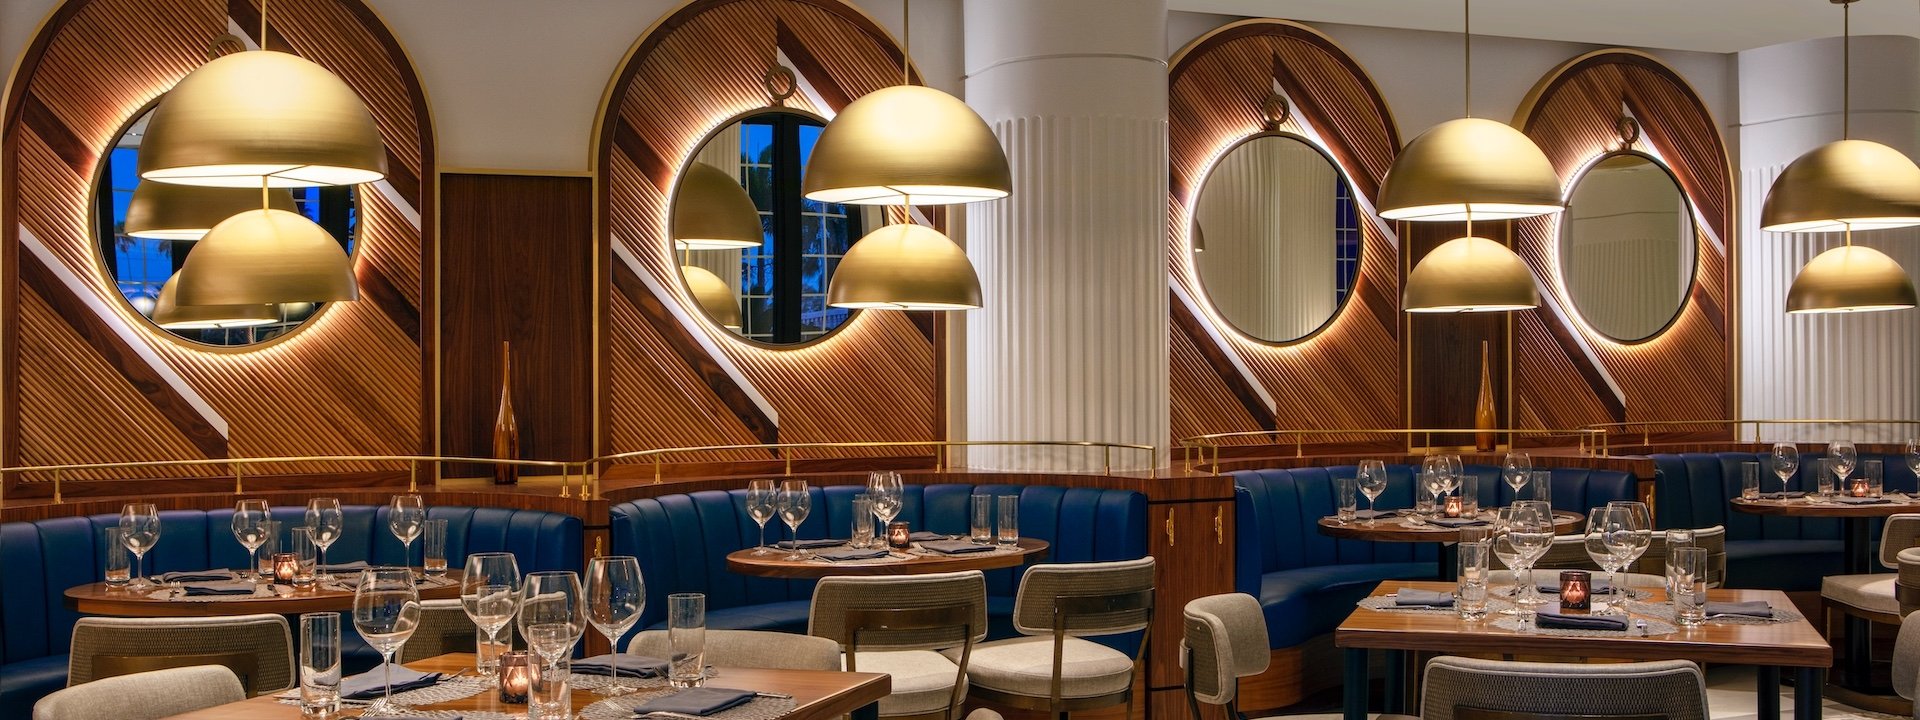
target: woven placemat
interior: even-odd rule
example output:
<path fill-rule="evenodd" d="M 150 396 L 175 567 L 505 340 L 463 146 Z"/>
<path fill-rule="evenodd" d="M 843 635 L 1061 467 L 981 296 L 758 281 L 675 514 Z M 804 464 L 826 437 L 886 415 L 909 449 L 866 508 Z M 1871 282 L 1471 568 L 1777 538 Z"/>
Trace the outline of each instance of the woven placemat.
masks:
<path fill-rule="evenodd" d="M 1653 596 L 1650 591 L 1637 588 L 1620 588 L 1622 595 L 1626 595 L 1629 600 L 1644 600 Z M 1504 598 L 1511 598 L 1520 590 L 1520 586 L 1503 586 L 1493 590 L 1493 595 Z M 1592 596 L 1597 601 L 1604 602 L 1612 600 L 1616 595 L 1607 593 L 1597 593 Z M 1540 593 L 1541 597 L 1550 600 L 1557 597 L 1557 593 Z"/>
<path fill-rule="evenodd" d="M 1806 618 L 1792 609 L 1774 608 L 1772 618 L 1736 615 L 1725 615 L 1709 616 L 1705 622 L 1713 624 L 1762 625 L 1795 622 Z M 1628 611 L 1634 614 L 1669 622 L 1677 622 L 1677 608 L 1670 602 L 1629 602 L 1627 606 Z"/>
<path fill-rule="evenodd" d="M 1672 623 L 1653 618 L 1629 618 L 1628 627 L 1623 631 L 1545 628 L 1536 627 L 1532 614 L 1522 616 L 1502 616 L 1493 622 L 1493 626 L 1505 630 L 1545 635 L 1571 637 L 1631 637 L 1672 634 L 1680 629 Z M 1645 628 L 1636 626 L 1635 619 L 1645 621 Z"/>
<path fill-rule="evenodd" d="M 404 707 L 445 703 L 476 696 L 493 689 L 491 684 L 486 678 L 472 677 L 460 677 L 443 680 L 433 686 L 395 693 L 391 699 L 394 704 Z M 280 704 L 299 705 L 299 689 L 295 689 L 275 697 Z M 365 707 L 373 700 L 341 700 L 342 707 Z"/>
<path fill-rule="evenodd" d="M 656 690 L 646 690 L 627 695 L 613 697 L 596 701 L 579 710 L 580 720 L 624 720 L 634 717 L 635 708 L 650 701 L 670 695 L 675 691 L 669 687 Z M 794 699 L 757 697 L 743 705 L 704 717 L 714 720 L 774 720 L 792 712 L 798 706 Z"/>

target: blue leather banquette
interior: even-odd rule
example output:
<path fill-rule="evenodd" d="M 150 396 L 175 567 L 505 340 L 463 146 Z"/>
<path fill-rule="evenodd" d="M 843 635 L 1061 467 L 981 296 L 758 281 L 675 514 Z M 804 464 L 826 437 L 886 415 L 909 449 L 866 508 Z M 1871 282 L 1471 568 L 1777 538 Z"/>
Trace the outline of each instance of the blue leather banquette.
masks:
<path fill-rule="evenodd" d="M 0 673 L 0 718 L 28 717 L 35 700 L 65 686 L 72 628 L 79 615 L 64 606 L 64 592 L 68 587 L 99 581 L 104 568 L 104 528 L 117 526 L 117 515 L 97 515 L 0 524 Z M 578 569 L 582 566 L 582 524 L 579 518 L 545 511 L 447 506 L 429 508 L 429 518 L 448 520 L 447 553 L 451 566 L 460 567 L 468 553 L 505 550 L 516 553 L 522 571 Z M 233 538 L 230 527 L 231 509 L 162 511 L 162 537 L 146 559 L 147 573 L 245 566 L 247 553 Z M 326 555 L 330 564 L 365 560 L 375 564 L 401 564 L 403 548 L 387 528 L 387 509 L 383 506 L 345 506 L 346 530 Z M 377 666 L 379 656 L 361 642 L 349 623 L 342 624 L 348 672 Z M 304 524 L 303 507 L 274 507 L 272 516 L 283 524 L 282 544 L 289 529 Z M 416 540 L 412 551 L 416 564 L 422 548 Z"/>
<path fill-rule="evenodd" d="M 1730 587 L 1807 591 L 1820 590 L 1822 577 L 1843 573 L 1843 527 L 1839 519 L 1762 516 L 1733 510 L 1728 502 L 1742 491 L 1741 463 L 1759 462 L 1763 490 L 1776 491 L 1782 486 L 1772 470 L 1768 453 L 1721 453 L 1652 454 L 1656 467 L 1656 523 L 1660 528 L 1723 525 L 1727 528 L 1727 580 Z M 1861 460 L 1877 459 L 1883 462 L 1883 482 L 1886 489 L 1913 492 L 1916 487 L 1915 476 L 1901 457 L 1861 454 Z M 1816 488 L 1819 454 L 1803 453 L 1791 489 L 1804 491 Z M 1881 521 L 1875 520 L 1870 527 L 1870 542 L 1877 543 Z"/>
<path fill-rule="evenodd" d="M 710 628 L 806 632 L 814 581 L 749 577 L 726 570 L 725 555 L 756 544 L 759 530 L 745 511 L 745 490 L 712 491 L 664 495 L 621 503 L 612 507 L 611 554 L 638 556 L 647 585 L 647 603 L 636 630 L 664 625 L 667 594 L 700 591 L 707 595 L 707 623 Z M 904 486 L 904 508 L 897 518 L 915 529 L 962 535 L 968 531 L 971 495 L 1019 495 L 1019 528 L 1022 535 L 1048 541 L 1052 545 L 1045 562 L 1111 561 L 1143 557 L 1148 553 L 1146 497 L 1133 491 L 1045 486 L 941 484 Z M 849 536 L 852 497 L 865 489 L 858 485 L 811 487 L 812 510 L 798 532 L 803 539 Z M 1012 636 L 1009 619 L 1022 568 L 987 571 L 991 634 L 996 637 Z M 767 528 L 768 543 L 788 537 L 785 526 L 775 517 Z"/>
<path fill-rule="evenodd" d="M 1269 647 L 1276 650 L 1297 646 L 1316 636 L 1331 632 L 1379 581 L 1430 578 L 1437 576 L 1437 548 L 1431 543 L 1393 543 L 1335 539 L 1318 532 L 1318 520 L 1335 512 L 1332 478 L 1354 476 L 1355 466 L 1236 471 L 1230 474 L 1235 478 L 1237 523 L 1235 583 L 1238 590 L 1260 599 L 1267 621 Z M 1553 505 L 1557 509 L 1584 513 L 1589 508 L 1635 497 L 1635 479 L 1626 472 L 1559 467 L 1551 471 Z M 1388 465 L 1389 486 L 1377 501 L 1381 510 L 1408 508 L 1414 504 L 1414 465 Z M 1465 470 L 1480 477 L 1478 493 L 1483 508 L 1511 503 L 1512 489 L 1499 479 L 1499 468 L 1469 465 Z"/>

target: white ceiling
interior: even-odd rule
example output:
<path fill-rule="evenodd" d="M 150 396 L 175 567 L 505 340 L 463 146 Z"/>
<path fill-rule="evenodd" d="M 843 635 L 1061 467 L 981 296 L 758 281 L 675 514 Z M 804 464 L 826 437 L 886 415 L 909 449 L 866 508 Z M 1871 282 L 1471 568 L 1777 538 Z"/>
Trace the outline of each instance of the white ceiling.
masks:
<path fill-rule="evenodd" d="M 1479 0 L 1473 4 L 1474 34 L 1598 44 L 1727 53 L 1793 41 L 1841 35 L 1841 8 L 1825 0 L 1509 0 Z M 1445 0 L 1169 0 L 1170 9 L 1190 11 L 1410 29 L 1459 32 L 1462 20 L 1462 4 Z M 1854 34 L 1920 36 L 1920 0 L 1859 0 L 1852 9 Z"/>

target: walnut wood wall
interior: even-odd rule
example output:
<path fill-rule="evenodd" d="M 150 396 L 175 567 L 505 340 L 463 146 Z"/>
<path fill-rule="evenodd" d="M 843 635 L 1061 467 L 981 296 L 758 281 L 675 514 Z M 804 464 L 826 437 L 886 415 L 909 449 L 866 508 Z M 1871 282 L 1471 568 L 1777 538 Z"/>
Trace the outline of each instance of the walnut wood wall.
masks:
<path fill-rule="evenodd" d="M 299 331 L 269 346 L 246 350 L 212 350 L 181 343 L 141 319 L 119 296 L 100 266 L 89 203 L 99 153 L 131 116 L 204 61 L 209 43 L 234 25 L 257 34 L 260 8 L 250 0 L 67 0 L 34 39 L 8 91 L 0 151 L 0 257 L 4 344 L 4 463 L 11 465 L 164 459 L 323 454 L 415 453 L 430 449 L 434 321 L 430 277 L 433 159 L 432 127 L 417 77 L 395 40 L 361 0 L 274 0 L 268 48 L 290 51 L 321 64 L 354 88 L 371 109 L 389 153 L 389 187 L 361 186 L 356 267 L 362 299 L 331 304 Z M 285 467 L 286 472 L 371 471 L 374 467 Z M 45 492 L 36 482 L 15 493 L 10 476 L 9 497 Z"/>
<path fill-rule="evenodd" d="M 1516 247 L 1542 283 L 1565 313 L 1546 307 L 1514 316 L 1516 419 L 1523 427 L 1566 427 L 1605 422 L 1733 417 L 1733 289 L 1731 284 L 1734 190 L 1728 155 L 1714 119 L 1685 80 L 1659 60 L 1635 50 L 1603 50 L 1576 57 L 1546 75 L 1523 102 L 1514 122 L 1544 150 L 1566 183 L 1595 157 L 1621 146 L 1616 124 L 1624 110 L 1640 124 L 1642 145 L 1663 159 L 1680 183 L 1696 213 L 1696 266 L 1693 286 L 1673 324 L 1650 339 L 1630 344 L 1613 341 L 1573 319 L 1570 300 L 1558 289 L 1556 258 L 1559 228 L 1557 216 L 1514 222 Z M 1618 388 L 1617 394 L 1605 381 L 1609 376 Z"/>
<path fill-rule="evenodd" d="M 1248 20 L 1224 26 L 1188 44 L 1172 59 L 1169 94 L 1171 182 L 1168 255 L 1173 284 L 1171 346 L 1171 425 L 1174 439 L 1208 433 L 1281 428 L 1403 428 L 1403 373 L 1398 295 L 1400 259 L 1396 243 L 1379 225 L 1363 222 L 1361 266 L 1354 296 L 1322 331 L 1292 344 L 1271 344 L 1247 337 L 1216 316 L 1197 281 L 1190 251 L 1191 204 L 1210 165 L 1232 144 L 1263 129 L 1262 103 L 1277 85 L 1292 101 L 1293 117 L 1281 129 L 1319 138 L 1364 200 L 1362 213 L 1370 216 L 1379 185 L 1401 144 L 1384 100 L 1364 70 L 1329 38 L 1304 25 L 1278 20 Z M 1327 436 L 1315 440 L 1378 439 Z M 1268 407 L 1259 390 L 1272 397 L 1275 407 Z M 1252 377 L 1234 365 L 1236 355 Z M 1182 291 L 1193 300 L 1191 307 L 1180 299 Z"/>
<path fill-rule="evenodd" d="M 835 0 L 697 0 L 662 20 L 640 39 L 616 76 L 599 128 L 598 197 L 602 225 L 600 255 L 607 281 L 601 313 L 601 451 L 622 452 L 661 447 L 775 442 L 936 439 L 942 436 L 936 337 L 940 323 L 922 313 L 860 312 L 829 337 L 805 346 L 780 349 L 743 342 L 704 319 L 686 295 L 666 234 L 667 208 L 676 175 L 704 136 L 740 112 L 770 104 L 761 80 L 778 50 L 808 91 L 795 96 L 787 104 L 829 117 L 855 97 L 900 82 L 902 54 L 891 38 L 860 11 Z M 682 461 L 749 460 L 742 453 L 710 453 Z M 876 449 L 872 455 L 901 455 L 899 449 Z M 756 391 L 772 412 L 755 401 Z"/>

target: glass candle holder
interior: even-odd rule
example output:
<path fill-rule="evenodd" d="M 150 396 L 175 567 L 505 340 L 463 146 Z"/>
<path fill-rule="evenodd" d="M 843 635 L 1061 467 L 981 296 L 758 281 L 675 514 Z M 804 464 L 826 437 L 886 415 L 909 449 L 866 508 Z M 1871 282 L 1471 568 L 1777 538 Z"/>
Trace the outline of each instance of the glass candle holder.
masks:
<path fill-rule="evenodd" d="M 1443 514 L 1449 518 L 1456 518 L 1461 517 L 1464 511 L 1464 500 L 1458 495 L 1450 495 L 1445 498 L 1443 508 Z"/>
<path fill-rule="evenodd" d="M 899 550 L 908 550 L 911 545 L 910 533 L 908 524 L 904 522 L 892 522 L 887 527 L 887 542 L 892 549 Z"/>
<path fill-rule="evenodd" d="M 1560 605 L 1563 610 L 1585 611 L 1591 609 L 1591 580 L 1589 572 L 1580 570 L 1567 570 L 1560 573 Z"/>
<path fill-rule="evenodd" d="M 1849 481 L 1848 494 L 1853 497 L 1869 497 L 1869 485 L 1865 478 L 1856 478 Z"/>
<path fill-rule="evenodd" d="M 272 555 L 272 571 L 274 583 L 292 585 L 298 572 L 298 565 L 294 554 L 289 552 L 283 552 Z"/>
<path fill-rule="evenodd" d="M 532 682 L 532 669 L 529 653 L 525 651 L 512 651 L 502 653 L 498 660 L 498 682 L 500 703 L 521 704 L 526 703 Z"/>

